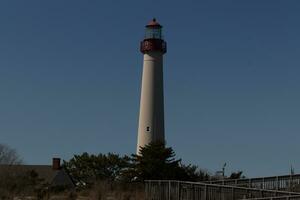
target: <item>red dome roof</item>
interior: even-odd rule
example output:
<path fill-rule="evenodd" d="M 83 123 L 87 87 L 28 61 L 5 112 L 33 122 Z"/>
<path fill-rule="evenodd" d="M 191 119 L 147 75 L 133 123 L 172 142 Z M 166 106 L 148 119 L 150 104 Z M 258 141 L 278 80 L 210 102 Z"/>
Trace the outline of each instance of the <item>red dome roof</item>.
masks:
<path fill-rule="evenodd" d="M 145 26 L 148 27 L 152 27 L 161 28 L 162 26 L 157 22 L 155 18 L 154 18 Z"/>

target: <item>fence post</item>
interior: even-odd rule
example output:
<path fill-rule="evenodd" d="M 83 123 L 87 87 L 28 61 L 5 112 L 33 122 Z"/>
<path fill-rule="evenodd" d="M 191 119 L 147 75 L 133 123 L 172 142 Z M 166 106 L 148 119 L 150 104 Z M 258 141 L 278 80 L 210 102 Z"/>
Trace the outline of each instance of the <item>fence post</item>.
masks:
<path fill-rule="evenodd" d="M 192 199 L 195 200 L 195 185 L 192 184 Z"/>
<path fill-rule="evenodd" d="M 147 187 L 145 180 L 144 182 L 144 191 L 146 198 L 147 196 L 147 190 L 146 185 Z"/>
<path fill-rule="evenodd" d="M 204 200 L 207 200 L 207 194 L 208 196 L 207 191 L 208 193 L 207 189 L 207 185 L 205 185 L 204 188 Z"/>
<path fill-rule="evenodd" d="M 169 179 L 168 188 L 168 200 L 171 200 L 171 181 Z"/>
<path fill-rule="evenodd" d="M 181 182 L 177 181 L 177 200 L 180 200 L 180 183 Z"/>
<path fill-rule="evenodd" d="M 293 174 L 291 174 L 290 177 L 290 191 L 293 191 L 293 184 L 294 186 L 293 181 Z"/>
<path fill-rule="evenodd" d="M 159 196 L 159 200 L 161 200 L 161 198 L 163 198 L 164 193 L 164 189 L 162 185 L 161 184 L 161 180 L 158 181 L 158 184 L 159 188 L 158 186 L 157 190 L 159 194 L 158 198 Z"/>

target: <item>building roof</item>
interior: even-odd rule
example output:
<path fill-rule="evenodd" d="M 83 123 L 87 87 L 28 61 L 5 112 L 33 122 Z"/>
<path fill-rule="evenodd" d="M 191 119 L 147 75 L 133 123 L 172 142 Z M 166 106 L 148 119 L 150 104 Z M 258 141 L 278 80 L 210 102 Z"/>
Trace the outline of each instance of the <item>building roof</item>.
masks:
<path fill-rule="evenodd" d="M 53 186 L 56 186 L 61 185 L 74 187 L 74 184 L 72 180 L 68 174 L 66 173 L 64 169 L 54 170 L 52 166 L 50 165 L 0 165 L 0 174 L 5 173 L 18 176 L 19 175 L 23 175 L 29 172 L 36 172 L 38 176 L 38 178 L 41 178 L 44 182 L 49 184 Z"/>

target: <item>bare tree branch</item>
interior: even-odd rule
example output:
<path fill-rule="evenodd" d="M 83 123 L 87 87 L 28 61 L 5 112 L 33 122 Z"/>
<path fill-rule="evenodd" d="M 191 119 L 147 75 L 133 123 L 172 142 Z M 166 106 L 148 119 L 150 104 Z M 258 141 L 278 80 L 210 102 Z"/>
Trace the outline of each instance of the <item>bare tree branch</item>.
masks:
<path fill-rule="evenodd" d="M 3 144 L 0 144 L 0 164 L 5 165 L 10 165 L 21 164 L 22 162 L 22 160 L 18 154 L 15 149 L 12 148 L 7 145 Z"/>

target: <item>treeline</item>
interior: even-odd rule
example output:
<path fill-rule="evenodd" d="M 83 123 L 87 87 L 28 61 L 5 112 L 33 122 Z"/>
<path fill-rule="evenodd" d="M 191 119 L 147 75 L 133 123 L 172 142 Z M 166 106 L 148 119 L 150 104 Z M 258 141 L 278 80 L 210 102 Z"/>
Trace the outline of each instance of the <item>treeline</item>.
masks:
<path fill-rule="evenodd" d="M 164 143 L 152 143 L 140 149 L 140 155 L 135 154 L 122 156 L 113 153 L 103 154 L 101 153 L 97 155 L 86 153 L 79 155 L 75 155 L 69 160 L 64 162 L 62 166 L 65 171 L 70 175 L 76 186 L 75 190 L 69 190 L 65 188 L 51 186 L 50 183 L 46 183 L 35 171 L 28 171 L 25 173 L 18 173 L 11 167 L 22 163 L 20 157 L 15 150 L 4 145 L 0 146 L 0 180 L 0 199 L 12 199 L 15 197 L 26 197 L 30 196 L 36 199 L 51 199 L 51 195 L 62 195 L 68 199 L 77 199 L 78 196 L 86 198 L 90 200 L 99 199 L 108 199 L 106 198 L 125 200 L 129 199 L 136 200 L 144 200 L 143 180 L 171 180 L 194 181 L 202 181 L 211 180 L 216 178 L 205 171 L 200 169 L 196 165 L 182 163 L 182 160 L 177 158 L 174 151 L 171 147 L 166 147 Z M 242 172 L 231 173 L 230 178 L 241 178 Z M 6 170 L 3 166 L 7 166 Z"/>
<path fill-rule="evenodd" d="M 63 168 L 71 175 L 77 186 L 82 187 L 90 186 L 99 181 L 126 182 L 142 182 L 145 180 L 173 180 L 196 181 L 204 181 L 209 179 L 210 175 L 206 172 L 198 168 L 197 166 L 189 164 L 187 165 L 182 163 L 181 159 L 177 159 L 174 150 L 170 147 L 165 147 L 165 143 L 152 143 L 140 149 L 140 155 L 120 156 L 120 155 L 111 153 L 94 155 L 92 154 L 84 153 L 80 155 L 76 155 L 68 161 L 64 161 Z"/>

